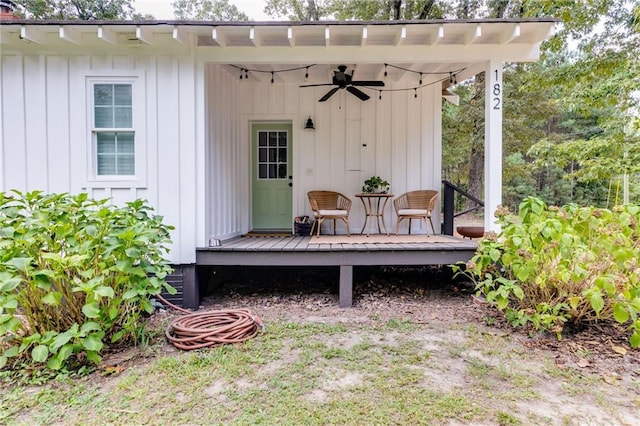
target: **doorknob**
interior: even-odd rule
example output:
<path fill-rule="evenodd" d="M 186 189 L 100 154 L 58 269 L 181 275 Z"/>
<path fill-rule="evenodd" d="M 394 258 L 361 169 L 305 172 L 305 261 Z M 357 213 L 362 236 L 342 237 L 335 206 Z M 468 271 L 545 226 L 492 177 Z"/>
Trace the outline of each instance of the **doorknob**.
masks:
<path fill-rule="evenodd" d="M 292 176 L 291 175 L 287 178 L 290 180 L 292 180 Z"/>
<path fill-rule="evenodd" d="M 291 182 L 287 185 L 290 187 L 292 187 L 292 183 Z"/>

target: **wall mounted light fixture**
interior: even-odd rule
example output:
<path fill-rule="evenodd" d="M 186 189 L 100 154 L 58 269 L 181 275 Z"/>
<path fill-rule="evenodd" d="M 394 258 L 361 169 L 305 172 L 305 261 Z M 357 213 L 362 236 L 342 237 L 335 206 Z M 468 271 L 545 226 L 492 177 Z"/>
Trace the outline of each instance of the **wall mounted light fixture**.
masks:
<path fill-rule="evenodd" d="M 310 116 L 309 117 L 306 122 L 304 129 L 307 130 L 315 130 L 315 127 L 313 122 Z"/>

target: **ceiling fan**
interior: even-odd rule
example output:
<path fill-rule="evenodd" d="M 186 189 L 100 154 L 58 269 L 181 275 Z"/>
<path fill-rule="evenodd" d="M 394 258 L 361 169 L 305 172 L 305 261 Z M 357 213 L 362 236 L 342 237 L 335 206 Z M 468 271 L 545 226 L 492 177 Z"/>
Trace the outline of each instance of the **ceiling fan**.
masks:
<path fill-rule="evenodd" d="M 325 102 L 340 89 L 345 89 L 363 101 L 370 99 L 370 96 L 353 86 L 384 87 L 384 81 L 356 81 L 352 80 L 353 70 L 351 74 L 346 74 L 347 66 L 343 65 L 339 65 L 337 70 L 333 71 L 334 75 L 332 79 L 332 83 L 302 85 L 299 87 L 333 86 L 332 85 L 337 86 L 328 91 L 323 97 L 319 99 L 319 102 Z"/>

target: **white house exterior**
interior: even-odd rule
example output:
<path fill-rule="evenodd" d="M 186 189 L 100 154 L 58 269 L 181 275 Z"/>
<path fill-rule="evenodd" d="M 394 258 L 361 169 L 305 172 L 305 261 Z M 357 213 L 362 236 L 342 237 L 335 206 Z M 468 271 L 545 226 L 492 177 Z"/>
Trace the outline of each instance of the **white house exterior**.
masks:
<path fill-rule="evenodd" d="M 275 199 L 290 228 L 295 216 L 311 214 L 306 192 L 315 189 L 335 190 L 351 196 L 359 192 L 364 179 L 376 174 L 389 181 L 395 195 L 413 189 L 441 189 L 441 120 L 442 90 L 453 80 L 461 81 L 480 72 L 487 71 L 485 210 L 492 213 L 501 202 L 502 132 L 502 64 L 537 60 L 540 43 L 554 31 L 555 19 L 521 20 L 349 22 L 200 22 L 154 21 L 126 22 L 5 20 L 0 24 L 0 191 L 86 192 L 94 198 L 110 198 L 117 204 L 142 197 L 175 228 L 169 260 L 176 265 L 194 265 L 197 247 L 207 246 L 209 238 L 226 239 L 257 228 L 283 228 L 261 205 Z M 285 169 L 275 165 L 277 177 L 285 186 L 264 197 L 258 191 L 254 170 L 259 169 L 259 156 L 252 148 L 255 129 L 285 133 L 288 162 Z M 331 87 L 299 88 L 302 84 L 330 83 L 335 69 L 344 63 L 355 80 L 382 80 L 386 86 L 360 89 L 372 97 L 366 102 L 341 89 L 326 102 L 317 102 Z M 350 231 L 359 232 L 365 217 L 354 197 Z M 492 214 L 486 215 L 485 229 L 493 229 Z M 304 130 L 308 117 L 313 120 L 316 130 Z"/>

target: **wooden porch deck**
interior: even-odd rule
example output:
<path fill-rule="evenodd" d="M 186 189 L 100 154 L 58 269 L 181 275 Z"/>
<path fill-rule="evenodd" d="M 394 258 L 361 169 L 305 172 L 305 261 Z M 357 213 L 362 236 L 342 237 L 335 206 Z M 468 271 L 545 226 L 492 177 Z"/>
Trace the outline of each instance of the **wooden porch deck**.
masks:
<path fill-rule="evenodd" d="M 296 236 L 261 238 L 238 237 L 223 241 L 219 246 L 198 248 L 196 254 L 196 267 L 209 266 L 334 266 L 339 267 L 339 307 L 348 307 L 352 306 L 353 266 L 391 266 L 398 265 L 413 266 L 450 264 L 469 260 L 475 252 L 477 245 L 476 241 L 438 234 L 437 242 L 344 243 L 330 244 L 313 244 L 310 236 Z"/>

